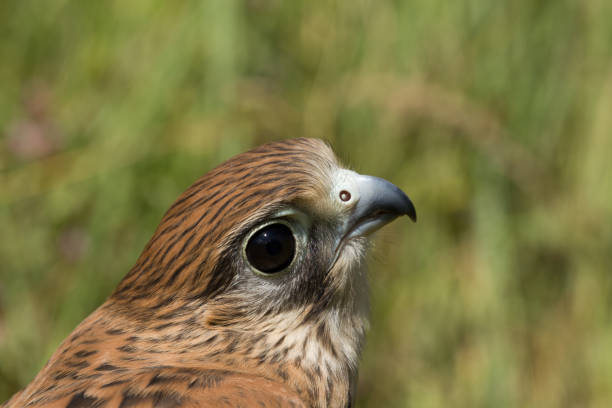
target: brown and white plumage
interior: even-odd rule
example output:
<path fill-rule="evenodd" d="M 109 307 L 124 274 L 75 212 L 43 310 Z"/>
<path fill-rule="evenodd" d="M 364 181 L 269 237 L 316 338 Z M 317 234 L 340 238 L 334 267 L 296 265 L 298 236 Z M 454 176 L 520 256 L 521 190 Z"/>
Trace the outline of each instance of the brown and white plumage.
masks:
<path fill-rule="evenodd" d="M 136 263 L 107 301 L 86 319 L 65 340 L 31 384 L 7 402 L 6 407 L 215 407 L 219 406 L 306 407 L 345 407 L 351 404 L 360 351 L 367 325 L 367 287 L 363 262 L 369 233 L 402 214 L 416 218 L 413 206 L 400 189 L 381 179 L 360 175 L 340 167 L 331 149 L 319 140 L 295 139 L 265 145 L 230 159 L 195 182 L 169 209 Z M 267 246 L 274 238 L 281 249 Z M 251 245 L 255 237 L 265 240 Z"/>

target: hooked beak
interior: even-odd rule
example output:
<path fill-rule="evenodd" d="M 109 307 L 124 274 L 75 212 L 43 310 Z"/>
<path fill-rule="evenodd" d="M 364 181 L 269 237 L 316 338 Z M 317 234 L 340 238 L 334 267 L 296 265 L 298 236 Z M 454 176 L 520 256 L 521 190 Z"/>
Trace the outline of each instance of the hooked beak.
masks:
<path fill-rule="evenodd" d="M 359 190 L 359 199 L 347 223 L 344 237 L 342 241 L 359 236 L 365 236 L 370 234 L 402 215 L 407 215 L 412 221 L 416 222 L 417 218 L 415 207 L 411 201 L 405 193 L 395 185 L 384 179 L 378 177 L 362 175 L 357 175 L 356 180 L 356 185 Z"/>

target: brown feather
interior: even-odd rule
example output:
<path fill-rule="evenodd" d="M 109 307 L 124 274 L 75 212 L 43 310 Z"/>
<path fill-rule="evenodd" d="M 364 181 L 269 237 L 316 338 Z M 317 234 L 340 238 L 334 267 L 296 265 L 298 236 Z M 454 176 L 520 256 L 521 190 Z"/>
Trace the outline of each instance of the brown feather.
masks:
<path fill-rule="evenodd" d="M 166 213 L 136 263 L 104 304 L 81 323 L 57 350 L 32 383 L 6 403 L 5 408 L 28 407 L 70 408 L 83 407 L 188 407 L 257 406 L 268 407 L 345 406 L 350 403 L 351 383 L 355 379 L 356 359 L 367 323 L 362 312 L 337 301 L 338 293 L 323 261 L 331 256 L 326 246 L 310 248 L 319 256 L 304 266 L 310 273 L 299 280 L 282 305 L 250 296 L 240 289 L 233 254 L 244 232 L 283 206 L 290 205 L 306 210 L 315 218 L 332 222 L 333 211 L 327 204 L 332 173 L 339 166 L 329 146 L 319 140 L 295 139 L 265 145 L 232 158 L 198 180 L 182 194 Z"/>

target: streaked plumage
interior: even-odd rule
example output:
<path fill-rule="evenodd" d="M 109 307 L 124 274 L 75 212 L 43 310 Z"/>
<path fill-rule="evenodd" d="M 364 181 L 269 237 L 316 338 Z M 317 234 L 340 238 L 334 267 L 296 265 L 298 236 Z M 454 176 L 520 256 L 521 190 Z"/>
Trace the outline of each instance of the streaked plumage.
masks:
<path fill-rule="evenodd" d="M 342 407 L 351 405 L 359 355 L 367 325 L 367 287 L 363 261 L 368 242 L 366 235 L 400 215 L 407 214 L 415 219 L 414 207 L 400 189 L 381 179 L 360 175 L 340 167 L 331 149 L 319 140 L 295 139 L 265 145 L 230 159 L 198 180 L 170 207 L 137 262 L 103 305 L 83 321 L 57 350 L 32 383 L 9 401 L 5 407 L 192 407 L 247 406 Z M 252 240 L 256 235 L 265 245 Z"/>

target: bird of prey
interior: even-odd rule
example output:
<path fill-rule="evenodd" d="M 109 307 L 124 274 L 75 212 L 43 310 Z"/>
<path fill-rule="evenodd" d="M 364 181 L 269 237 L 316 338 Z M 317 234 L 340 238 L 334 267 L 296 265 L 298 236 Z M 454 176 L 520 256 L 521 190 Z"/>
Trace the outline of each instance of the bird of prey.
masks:
<path fill-rule="evenodd" d="M 368 295 L 364 264 L 369 234 L 403 214 L 417 220 L 413 204 L 398 187 L 380 178 L 358 174 L 341 166 L 327 143 L 312 139 L 294 139 L 267 144 L 233 157 L 196 181 L 170 207 L 142 254 L 105 303 L 85 319 L 60 346 L 33 381 L 5 404 L 4 408 L 31 407 L 63 408 L 220 407 L 348 407 L 352 405 L 359 356 L 368 322 Z"/>

